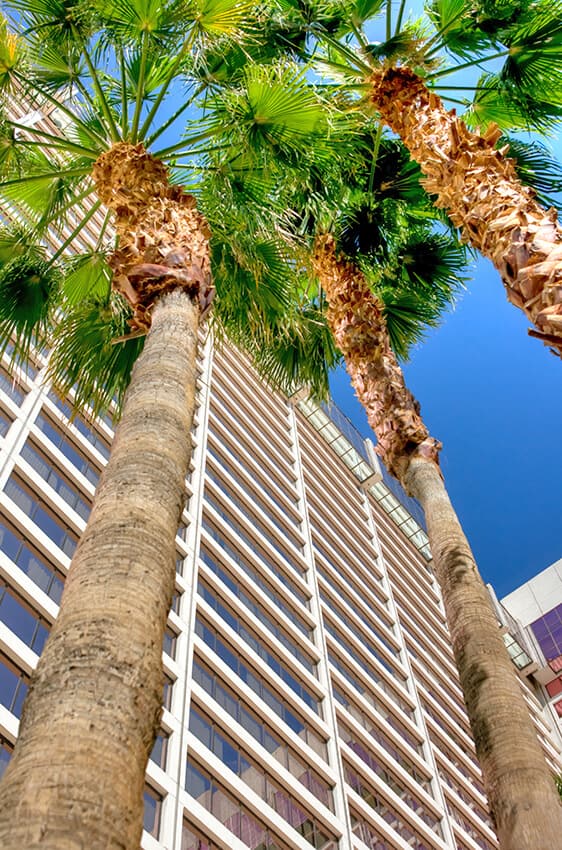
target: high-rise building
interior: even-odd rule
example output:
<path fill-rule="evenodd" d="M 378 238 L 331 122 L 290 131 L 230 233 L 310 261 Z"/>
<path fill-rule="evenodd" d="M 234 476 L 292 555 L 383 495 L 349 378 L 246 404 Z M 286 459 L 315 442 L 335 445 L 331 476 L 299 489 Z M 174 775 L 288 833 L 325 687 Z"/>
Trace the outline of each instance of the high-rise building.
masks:
<path fill-rule="evenodd" d="M 338 411 L 272 394 L 256 377 L 248 364 L 233 350 L 214 351 L 209 339 L 201 350 L 193 461 L 187 484 L 189 498 L 177 539 L 177 582 L 164 645 L 165 682 L 161 731 L 147 769 L 144 850 L 194 850 L 280 848 L 332 850 L 491 850 L 496 847 L 450 646 L 443 609 L 417 507 L 384 478 L 369 447 Z M 113 433 L 111 419 L 72 418 L 70 400 L 61 401 L 42 381 L 45 359 L 38 353 L 34 366 L 8 374 L 6 355 L 0 378 L 0 766 L 9 760 L 27 684 L 56 613 L 71 556 L 87 519 L 98 476 L 108 457 Z M 553 771 L 560 768 L 560 757 L 531 692 L 526 695 Z"/>

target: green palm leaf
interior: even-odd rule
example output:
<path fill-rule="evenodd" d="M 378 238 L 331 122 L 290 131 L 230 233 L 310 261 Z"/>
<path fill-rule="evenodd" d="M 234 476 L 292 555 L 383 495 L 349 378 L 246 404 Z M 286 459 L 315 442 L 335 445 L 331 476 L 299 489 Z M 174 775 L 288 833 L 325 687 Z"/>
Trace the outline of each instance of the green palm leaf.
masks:
<path fill-rule="evenodd" d="M 128 333 L 128 319 L 131 312 L 118 295 L 108 301 L 83 301 L 66 307 L 61 320 L 57 325 L 52 336 L 52 350 L 47 373 L 62 395 L 67 395 L 71 389 L 75 389 L 75 405 L 77 409 L 90 406 L 95 414 L 106 411 L 114 399 L 119 408 L 130 378 L 132 367 L 144 344 L 144 338 L 134 338 L 115 343 L 116 339 Z"/>
<path fill-rule="evenodd" d="M 0 270 L 0 334 L 3 349 L 11 339 L 14 346 L 14 355 L 19 358 L 27 359 L 32 345 L 41 345 L 50 324 L 52 313 L 58 302 L 58 292 L 60 281 L 60 272 L 45 260 L 44 256 L 36 250 L 27 249 L 4 264 Z"/>
<path fill-rule="evenodd" d="M 62 285 L 62 290 L 66 303 L 72 307 L 86 301 L 92 301 L 98 303 L 104 303 L 108 300 L 111 289 L 111 279 L 112 275 L 105 254 L 98 252 L 82 254 L 69 260 L 66 264 L 66 269 Z"/>

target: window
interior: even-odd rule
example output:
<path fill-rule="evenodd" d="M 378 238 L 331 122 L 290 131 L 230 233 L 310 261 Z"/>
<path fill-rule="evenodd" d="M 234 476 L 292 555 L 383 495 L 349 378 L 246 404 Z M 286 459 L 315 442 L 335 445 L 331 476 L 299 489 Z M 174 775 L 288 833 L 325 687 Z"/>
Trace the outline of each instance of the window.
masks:
<path fill-rule="evenodd" d="M 0 578 L 0 621 L 10 629 L 28 646 L 39 655 L 42 650 L 50 628 L 49 624 L 21 597 Z"/>
<path fill-rule="evenodd" d="M 45 481 L 49 486 L 53 488 L 62 499 L 86 522 L 90 512 L 90 502 L 78 488 L 65 476 L 60 472 L 55 471 L 52 464 L 41 450 L 28 441 L 24 446 L 21 452 L 23 458 Z"/>
<path fill-rule="evenodd" d="M 284 662 L 282 662 L 271 652 L 258 635 L 244 625 L 231 609 L 220 601 L 216 592 L 207 587 L 201 579 L 198 584 L 198 593 L 207 603 L 245 642 L 312 710 L 318 713 L 320 709 L 320 701 L 315 695 L 311 694 L 298 677 L 287 668 Z"/>
<path fill-rule="evenodd" d="M 169 735 L 165 731 L 161 729 L 158 733 L 154 743 L 150 758 L 153 762 L 163 769 L 165 769 L 166 765 L 168 742 Z"/>
<path fill-rule="evenodd" d="M 41 413 L 36 418 L 34 424 L 73 465 L 86 479 L 96 487 L 100 476 L 100 471 L 98 467 L 94 462 L 87 458 L 72 440 L 70 436 L 62 433 L 59 426 L 54 424 L 51 419 Z"/>
<path fill-rule="evenodd" d="M 78 537 L 48 505 L 29 487 L 18 476 L 13 474 L 9 479 L 5 488 L 5 492 L 32 521 L 71 559 L 78 541 Z"/>
<path fill-rule="evenodd" d="M 4 653 L 0 652 L 0 703 L 17 717 L 20 717 L 24 699 L 27 693 L 29 681 L 29 677 L 14 664 Z"/>
<path fill-rule="evenodd" d="M 0 735 L 0 779 L 1 779 L 9 762 L 13 750 L 13 746 L 4 736 Z"/>
<path fill-rule="evenodd" d="M 162 800 L 162 796 L 152 788 L 147 785 L 144 792 L 144 812 L 143 827 L 149 834 L 157 838 L 159 834 L 161 812 Z"/>
<path fill-rule="evenodd" d="M 172 630 L 170 626 L 167 626 L 165 630 L 164 636 L 163 647 L 163 651 L 167 654 L 173 659 L 175 659 L 176 648 L 177 642 L 177 634 Z"/>
<path fill-rule="evenodd" d="M 0 409 L 0 436 L 5 437 L 11 425 L 12 420 L 10 418 L 7 413 Z"/>
<path fill-rule="evenodd" d="M 10 376 L 2 366 L 0 369 L 0 389 L 4 391 L 12 400 L 16 404 L 20 406 L 27 392 L 27 389 L 23 387 L 15 376 Z"/>
<path fill-rule="evenodd" d="M 204 767 L 191 758 L 188 758 L 185 785 L 187 792 L 209 811 L 228 829 L 248 847 L 252 850 L 284 850 L 287 845 L 282 836 L 280 838 L 222 785 L 215 777 L 211 777 Z M 271 806 L 314 847 L 320 850 L 333 850 L 336 846 L 334 836 L 325 835 L 314 817 L 303 809 L 296 800 L 279 786 L 271 784 L 266 790 L 267 798 L 266 802 Z M 213 850 L 213 845 L 200 844 L 182 845 L 182 850 L 202 850 L 208 846 Z"/>
<path fill-rule="evenodd" d="M 27 541 L 22 533 L 0 516 L 0 548 L 36 585 L 58 604 L 61 598 L 64 581 L 63 577 L 52 564 L 48 563 L 46 559 Z"/>

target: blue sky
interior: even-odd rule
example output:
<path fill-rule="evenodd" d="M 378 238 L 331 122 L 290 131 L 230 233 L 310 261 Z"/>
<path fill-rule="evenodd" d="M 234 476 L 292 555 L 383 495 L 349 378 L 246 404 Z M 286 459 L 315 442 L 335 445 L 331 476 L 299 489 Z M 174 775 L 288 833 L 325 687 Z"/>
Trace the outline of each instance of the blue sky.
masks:
<path fill-rule="evenodd" d="M 441 327 L 429 334 L 426 342 L 415 350 L 404 370 L 407 384 L 422 405 L 422 414 L 431 432 L 443 442 L 441 465 L 450 495 L 485 580 L 492 583 L 500 598 L 562 556 L 562 361 L 553 355 L 539 342 L 527 336 L 528 323 L 523 313 L 508 303 L 500 277 L 489 262 L 480 258 L 455 311 L 446 317 Z M 372 437 L 364 412 L 357 401 L 343 369 L 333 376 L 332 387 L 334 399 L 364 435 Z M 547 142 L 558 159 L 562 160 L 562 132 Z M 422 0 L 412 0 L 406 14 L 414 17 L 421 12 Z M 456 83 L 474 82 L 472 70 Z"/>

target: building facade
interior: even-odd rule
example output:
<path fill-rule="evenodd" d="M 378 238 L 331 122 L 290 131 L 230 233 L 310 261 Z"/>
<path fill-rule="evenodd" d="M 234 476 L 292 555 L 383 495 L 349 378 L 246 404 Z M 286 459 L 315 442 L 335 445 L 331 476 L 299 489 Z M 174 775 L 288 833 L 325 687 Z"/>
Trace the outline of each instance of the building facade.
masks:
<path fill-rule="evenodd" d="M 209 338 L 201 344 L 198 406 L 193 433 L 194 455 L 187 482 L 188 500 L 177 538 L 176 592 L 167 627 L 163 657 L 165 676 L 161 729 L 146 774 L 144 850 L 286 850 L 410 850 L 492 850 L 496 847 L 450 646 L 439 590 L 432 574 L 427 540 L 414 505 L 392 489 L 367 445 L 338 411 L 272 394 L 234 350 L 214 351 Z M 109 455 L 113 433 L 111 417 L 94 421 L 71 415 L 71 406 L 41 381 L 46 361 L 39 354 L 34 365 L 9 374 L 5 355 L 0 377 L 0 768 L 8 762 L 28 681 L 58 609 L 63 584 L 77 540 L 85 526 L 99 475 Z M 525 692 L 553 771 L 559 769 L 560 756 L 531 693 Z"/>
<path fill-rule="evenodd" d="M 545 710 L 553 719 L 562 740 L 562 559 L 559 560 L 501 599 L 501 605 L 520 630 L 534 664 L 532 675 L 535 685 L 544 696 Z"/>

